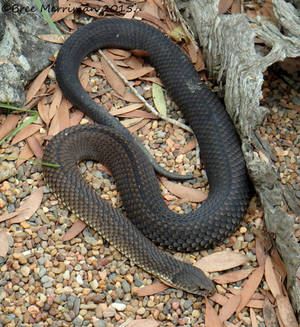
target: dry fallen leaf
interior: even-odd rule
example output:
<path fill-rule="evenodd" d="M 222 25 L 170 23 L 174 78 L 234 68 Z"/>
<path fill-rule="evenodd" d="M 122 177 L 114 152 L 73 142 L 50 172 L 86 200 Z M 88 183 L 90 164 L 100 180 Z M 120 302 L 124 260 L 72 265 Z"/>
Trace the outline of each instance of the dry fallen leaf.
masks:
<path fill-rule="evenodd" d="M 30 218 L 35 212 L 39 207 L 41 203 L 43 195 L 43 191 L 41 187 L 31 193 L 31 194 L 27 199 L 22 201 L 19 208 L 14 212 L 0 216 L 0 222 L 5 221 L 10 219 L 9 223 L 10 225 L 12 224 L 21 222 Z"/>
<path fill-rule="evenodd" d="M 142 118 L 157 119 L 157 116 L 152 113 L 141 110 L 134 110 L 127 113 L 119 114 L 118 113 L 118 117 L 127 118 Z"/>
<path fill-rule="evenodd" d="M 262 266 L 265 264 L 266 257 L 267 257 L 265 249 L 261 238 L 260 237 L 256 237 L 256 257 L 259 265 Z"/>
<path fill-rule="evenodd" d="M 283 295 L 281 285 L 274 269 L 272 261 L 270 257 L 271 256 L 267 256 L 265 263 L 265 275 L 266 281 L 270 289 L 272 294 L 275 298 L 280 295 Z"/>
<path fill-rule="evenodd" d="M 218 304 L 222 305 L 221 306 L 225 305 L 226 302 L 227 304 L 228 299 L 227 297 L 218 293 L 216 293 L 211 296 L 208 298 Z"/>
<path fill-rule="evenodd" d="M 246 255 L 230 251 L 224 251 L 220 252 L 214 253 L 202 258 L 195 263 L 194 265 L 199 268 L 207 272 L 212 272 L 221 271 L 233 268 L 241 265 L 247 262 L 249 259 Z"/>
<path fill-rule="evenodd" d="M 43 149 L 41 145 L 40 138 L 40 134 L 36 134 L 38 135 L 33 135 L 27 138 L 27 141 L 30 148 L 31 149 L 38 160 L 42 160 L 43 156 Z"/>
<path fill-rule="evenodd" d="M 247 278 L 254 268 L 249 268 L 247 269 L 243 269 L 231 272 L 226 273 L 215 277 L 214 280 L 217 283 L 222 284 L 231 283 Z"/>
<path fill-rule="evenodd" d="M 39 131 L 42 126 L 38 124 L 31 123 L 23 128 L 16 134 L 11 143 L 13 145 L 25 139 L 34 134 L 38 131 Z"/>
<path fill-rule="evenodd" d="M 285 327 L 299 327 L 292 307 L 288 297 L 286 296 L 281 295 L 277 297 L 276 298 L 276 302 L 278 307 L 279 315 Z"/>
<path fill-rule="evenodd" d="M 155 282 L 150 285 L 144 286 L 136 290 L 135 291 L 134 293 L 139 296 L 149 296 L 155 294 L 156 294 L 165 290 L 169 287 L 168 286 L 162 283 Z"/>
<path fill-rule="evenodd" d="M 252 327 L 258 327 L 258 325 L 255 313 L 253 309 L 251 307 L 250 309 L 250 316 Z"/>
<path fill-rule="evenodd" d="M 86 225 L 83 221 L 79 220 L 77 220 L 66 233 L 63 237 L 62 239 L 63 243 L 64 241 L 68 241 L 72 239 L 82 232 L 85 229 Z"/>
<path fill-rule="evenodd" d="M 196 148 L 196 140 L 194 137 L 192 140 L 185 145 L 184 146 L 182 150 L 181 151 L 182 154 L 184 154 Z"/>
<path fill-rule="evenodd" d="M 127 128 L 131 127 L 139 123 L 144 119 L 142 118 L 131 118 L 129 119 L 125 119 L 121 121 L 122 125 Z"/>
<path fill-rule="evenodd" d="M 146 125 L 151 120 L 149 119 L 144 119 L 134 125 L 128 128 L 128 130 L 132 133 L 133 133 Z"/>
<path fill-rule="evenodd" d="M 143 101 L 141 100 L 131 92 L 126 90 L 123 96 L 119 95 L 121 94 L 115 93 L 114 92 L 113 96 L 123 100 L 130 103 L 140 103 Z"/>
<path fill-rule="evenodd" d="M 28 143 L 26 143 L 24 147 L 22 149 L 19 155 L 20 158 L 22 158 L 22 159 L 18 159 L 16 164 L 16 168 L 17 168 L 28 159 L 32 158 L 34 154 L 30 147 Z"/>
<path fill-rule="evenodd" d="M 225 320 L 224 325 L 226 327 L 239 327 L 240 326 L 240 322 L 239 324 L 234 324 L 230 322 L 226 321 Z"/>
<path fill-rule="evenodd" d="M 5 120 L 1 126 L 0 127 L 0 140 L 6 136 L 9 133 L 13 130 L 14 130 L 17 125 L 18 121 L 20 117 L 21 116 L 15 115 L 9 115 Z"/>
<path fill-rule="evenodd" d="M 41 72 L 35 79 L 31 84 L 26 94 L 26 103 L 27 103 L 33 99 L 33 98 L 41 87 L 46 79 L 50 69 L 53 66 L 51 65 L 50 65 Z"/>
<path fill-rule="evenodd" d="M 49 111 L 49 119 L 52 120 L 52 118 L 56 115 L 62 100 L 62 93 L 59 87 L 56 87 L 55 91 L 52 97 L 50 106 Z"/>
<path fill-rule="evenodd" d="M 79 124 L 84 115 L 84 113 L 78 110 L 77 110 L 71 114 L 70 120 L 69 122 L 70 126 L 75 126 Z"/>
<path fill-rule="evenodd" d="M 102 68 L 105 74 L 106 79 L 108 83 L 112 88 L 115 92 L 122 96 L 126 95 L 125 94 L 125 87 L 124 83 L 121 78 L 117 75 L 103 58 L 101 58 L 101 62 Z M 107 51 L 104 50 L 104 53 L 107 54 Z"/>
<path fill-rule="evenodd" d="M 117 116 L 126 113 L 142 108 L 145 105 L 142 103 L 137 103 L 135 104 L 131 104 L 118 109 L 111 109 L 109 113 L 114 116 Z"/>
<path fill-rule="evenodd" d="M 120 68 L 119 70 L 122 75 L 124 75 L 125 78 L 130 81 L 133 80 L 137 79 L 155 70 L 154 69 L 154 68 L 150 66 L 145 66 L 138 69 L 130 69 Z"/>
<path fill-rule="evenodd" d="M 231 14 L 236 14 L 241 13 L 241 4 L 240 0 L 233 0 L 233 3 L 231 7 Z"/>
<path fill-rule="evenodd" d="M 8 234 L 6 230 L 1 230 L 0 233 L 0 257 L 5 257 L 8 251 L 9 246 L 8 239 Z"/>
<path fill-rule="evenodd" d="M 156 327 L 160 325 L 160 322 L 157 321 L 152 319 L 135 319 L 137 320 L 133 320 L 125 327 Z"/>
<path fill-rule="evenodd" d="M 49 113 L 50 107 L 47 101 L 46 97 L 45 97 L 40 100 L 37 105 L 38 109 L 39 116 L 45 123 L 48 126 L 50 122 Z"/>
<path fill-rule="evenodd" d="M 227 320 L 232 316 L 239 304 L 241 299 L 241 297 L 240 295 L 236 295 L 227 300 L 227 301 L 220 310 L 219 313 L 219 317 L 222 322 Z"/>
<path fill-rule="evenodd" d="M 262 309 L 264 305 L 264 301 L 262 300 L 250 300 L 247 304 L 246 306 L 252 308 Z"/>
<path fill-rule="evenodd" d="M 38 35 L 38 38 L 44 41 L 59 44 L 63 44 L 65 40 L 65 37 L 63 35 L 51 34 L 45 34 L 41 35 Z"/>
<path fill-rule="evenodd" d="M 266 298 L 264 302 L 263 311 L 263 315 L 266 326 L 278 326 L 276 315 L 275 311 L 270 301 Z"/>
<path fill-rule="evenodd" d="M 242 289 L 240 293 L 241 297 L 241 301 L 236 311 L 237 314 L 246 306 L 249 301 L 256 290 L 261 281 L 264 271 L 264 266 L 260 266 L 254 270 L 251 274 L 247 281 L 244 284 Z"/>
<path fill-rule="evenodd" d="M 222 14 L 226 12 L 231 6 L 233 2 L 233 0 L 220 0 L 219 3 L 218 10 L 219 14 Z"/>
<path fill-rule="evenodd" d="M 192 202 L 201 202 L 205 200 L 207 198 L 208 194 L 198 189 L 194 189 L 189 187 L 183 186 L 183 185 L 168 181 L 166 178 L 162 178 L 160 179 L 162 183 L 168 190 L 168 191 L 177 196 L 180 198 L 185 199 Z"/>
<path fill-rule="evenodd" d="M 284 263 L 279 255 L 279 254 L 276 248 L 274 246 L 271 251 L 271 256 L 274 267 L 279 274 L 280 274 L 281 278 L 281 282 L 283 282 L 285 280 L 287 272 L 286 271 L 286 267 Z M 300 230 L 299 231 L 300 233 Z"/>
<path fill-rule="evenodd" d="M 218 316 L 216 312 L 213 308 L 209 302 L 207 298 L 205 300 L 206 307 L 205 314 L 205 327 L 222 327 L 222 323 Z"/>
<path fill-rule="evenodd" d="M 58 21 L 66 17 L 72 13 L 73 13 L 75 9 L 80 7 L 81 5 L 81 4 L 74 1 L 66 0 L 60 0 L 59 3 L 59 8 L 61 8 L 61 10 L 59 10 L 55 11 L 51 17 L 51 20 L 54 22 Z M 62 8 L 66 8 L 69 10 L 62 10 Z"/>

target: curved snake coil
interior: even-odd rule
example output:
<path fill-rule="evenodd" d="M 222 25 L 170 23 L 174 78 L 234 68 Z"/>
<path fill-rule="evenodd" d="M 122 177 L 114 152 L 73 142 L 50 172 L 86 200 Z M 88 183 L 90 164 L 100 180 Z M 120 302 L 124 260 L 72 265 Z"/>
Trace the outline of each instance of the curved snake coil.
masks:
<path fill-rule="evenodd" d="M 204 275 L 202 271 L 189 264 L 178 261 L 169 254 L 161 250 L 152 243 L 180 251 L 189 251 L 210 247 L 219 242 L 236 230 L 247 208 L 251 193 L 244 161 L 240 147 L 240 143 L 232 123 L 223 106 L 214 93 L 205 86 L 187 57 L 177 46 L 158 30 L 143 23 L 132 20 L 111 18 L 98 20 L 81 28 L 68 39 L 60 50 L 56 64 L 56 74 L 59 85 L 64 95 L 77 107 L 99 124 L 72 127 L 61 132 L 51 140 L 45 150 L 44 161 L 59 164 L 60 168 L 43 167 L 45 179 L 57 197 L 84 221 L 137 265 L 177 287 L 189 292 L 202 295 L 212 294 L 215 290 L 213 282 Z M 159 185 L 150 161 L 127 130 L 112 116 L 92 100 L 82 87 L 78 78 L 78 70 L 81 62 L 88 53 L 99 48 L 141 49 L 147 51 L 150 62 L 155 68 L 168 91 L 181 110 L 196 135 L 201 151 L 201 158 L 206 168 L 210 189 L 209 196 L 198 209 L 188 214 L 181 215 L 173 212 L 168 209 L 159 190 Z M 82 179 L 77 164 L 83 160 L 96 160 L 108 167 L 114 178 L 121 196 L 127 217 L 99 198 L 95 191 Z"/>

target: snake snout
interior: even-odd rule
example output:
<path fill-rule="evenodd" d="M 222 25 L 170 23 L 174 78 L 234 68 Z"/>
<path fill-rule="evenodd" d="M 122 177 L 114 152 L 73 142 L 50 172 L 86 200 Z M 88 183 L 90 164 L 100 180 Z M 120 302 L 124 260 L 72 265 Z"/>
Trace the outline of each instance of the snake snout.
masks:
<path fill-rule="evenodd" d="M 173 284 L 188 292 L 199 295 L 204 296 L 208 296 L 214 294 L 216 290 L 214 283 L 208 278 L 205 275 L 201 270 L 187 263 L 184 268 L 184 269 L 178 272 L 173 276 L 172 280 Z"/>

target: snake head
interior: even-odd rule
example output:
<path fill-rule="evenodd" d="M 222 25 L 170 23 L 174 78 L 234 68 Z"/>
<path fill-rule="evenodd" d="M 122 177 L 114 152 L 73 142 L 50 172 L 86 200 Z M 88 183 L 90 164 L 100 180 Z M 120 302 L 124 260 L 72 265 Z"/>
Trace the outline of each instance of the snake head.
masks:
<path fill-rule="evenodd" d="M 184 264 L 182 269 L 174 274 L 170 280 L 172 284 L 176 287 L 188 292 L 191 293 L 203 296 L 208 296 L 214 294 L 216 290 L 214 283 L 210 279 L 206 277 L 203 271 L 189 264 Z"/>

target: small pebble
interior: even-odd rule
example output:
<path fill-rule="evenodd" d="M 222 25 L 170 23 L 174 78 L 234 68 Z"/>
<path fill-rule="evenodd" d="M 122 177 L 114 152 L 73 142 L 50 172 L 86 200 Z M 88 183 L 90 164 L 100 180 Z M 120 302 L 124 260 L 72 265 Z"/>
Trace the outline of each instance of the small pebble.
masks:
<path fill-rule="evenodd" d="M 111 306 L 118 311 L 124 311 L 126 307 L 126 305 L 122 303 L 119 303 L 115 302 L 117 303 L 112 303 Z"/>

